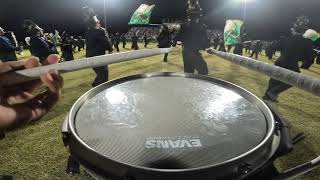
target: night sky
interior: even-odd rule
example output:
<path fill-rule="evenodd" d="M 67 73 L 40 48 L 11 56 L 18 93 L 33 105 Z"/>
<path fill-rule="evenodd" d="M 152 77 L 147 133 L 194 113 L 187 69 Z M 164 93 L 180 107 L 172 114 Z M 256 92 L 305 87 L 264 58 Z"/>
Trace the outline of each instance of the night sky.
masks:
<path fill-rule="evenodd" d="M 83 6 L 86 5 L 95 9 L 102 23 L 103 21 L 103 0 L 1 0 L 0 9 L 0 26 L 8 30 L 14 31 L 17 35 L 19 40 L 24 39 L 24 34 L 21 25 L 24 19 L 31 19 L 37 23 L 48 32 L 52 32 L 55 28 L 60 31 L 66 30 L 75 35 L 81 35 L 86 31 L 82 20 L 81 11 Z M 297 16 L 303 14 L 308 16 L 311 20 L 312 28 L 320 31 L 320 0 L 247 0 L 247 24 L 250 37 L 254 39 L 276 39 L 280 36 L 287 35 L 292 24 Z M 132 14 L 141 3 L 156 4 L 156 8 L 151 19 L 151 23 L 160 23 L 162 18 L 178 18 L 182 19 L 185 15 L 185 10 L 187 6 L 187 0 L 107 0 L 107 19 L 108 29 L 114 32 L 124 32 L 128 30 L 128 23 Z M 244 2 L 240 0 L 200 0 L 208 24 L 211 28 L 223 30 L 226 19 L 242 19 L 243 16 Z"/>

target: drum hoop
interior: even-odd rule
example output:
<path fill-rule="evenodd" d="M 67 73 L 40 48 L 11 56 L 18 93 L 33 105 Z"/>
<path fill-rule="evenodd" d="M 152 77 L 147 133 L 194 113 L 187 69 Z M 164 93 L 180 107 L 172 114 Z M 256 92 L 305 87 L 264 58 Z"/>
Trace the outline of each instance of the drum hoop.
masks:
<path fill-rule="evenodd" d="M 273 115 L 271 111 L 267 105 L 260 99 L 255 95 L 247 90 L 239 86 L 227 81 L 217 78 L 200 75 L 183 73 L 165 72 L 160 72 L 158 73 L 154 73 L 140 74 L 124 77 L 107 82 L 96 87 L 88 91 L 77 100 L 72 107 L 68 116 L 68 123 L 69 129 L 73 137 L 82 145 L 88 150 L 93 152 L 100 156 L 108 159 L 115 163 L 121 164 L 126 166 L 149 171 L 164 172 L 187 172 L 203 170 L 220 166 L 228 164 L 242 159 L 257 151 L 265 146 L 273 137 L 275 130 L 275 120 Z M 258 106 L 260 111 L 262 112 L 267 122 L 267 132 L 263 140 L 255 147 L 251 149 L 251 150 L 236 157 L 217 164 L 202 166 L 198 168 L 182 169 L 158 169 L 132 165 L 127 163 L 115 160 L 105 156 L 92 148 L 85 143 L 78 135 L 75 131 L 74 120 L 78 111 L 85 101 L 93 97 L 97 94 L 108 88 L 112 87 L 119 84 L 133 80 L 140 79 L 149 78 L 152 77 L 177 77 L 197 79 L 202 80 L 213 83 L 213 82 L 218 83 L 224 87 L 229 87 L 231 91 L 233 91 L 246 98 L 252 103 Z"/>

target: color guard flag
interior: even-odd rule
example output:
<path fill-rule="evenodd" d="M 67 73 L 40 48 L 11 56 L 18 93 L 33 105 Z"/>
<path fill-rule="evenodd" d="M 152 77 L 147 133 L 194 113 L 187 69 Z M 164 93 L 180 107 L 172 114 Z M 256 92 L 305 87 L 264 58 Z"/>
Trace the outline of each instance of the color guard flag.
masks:
<path fill-rule="evenodd" d="M 320 34 L 315 31 L 316 30 L 308 29 L 304 34 L 303 36 L 304 38 L 312 40 L 314 42 L 320 38 Z"/>
<path fill-rule="evenodd" d="M 152 5 L 150 6 L 146 4 L 141 4 L 139 8 L 135 11 L 130 20 L 129 25 L 145 25 L 149 24 L 150 18 L 153 10 L 155 6 L 156 5 Z"/>
<path fill-rule="evenodd" d="M 241 30 L 243 23 L 243 21 L 239 20 L 228 20 L 227 19 L 226 24 L 224 31 L 224 37 L 225 45 L 233 45 L 241 43 Z"/>

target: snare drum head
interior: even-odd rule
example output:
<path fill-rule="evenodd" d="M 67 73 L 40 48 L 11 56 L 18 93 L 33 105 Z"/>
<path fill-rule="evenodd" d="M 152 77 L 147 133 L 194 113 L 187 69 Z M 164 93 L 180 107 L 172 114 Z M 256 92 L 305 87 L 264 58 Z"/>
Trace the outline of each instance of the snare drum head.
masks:
<path fill-rule="evenodd" d="M 169 169 L 185 169 L 205 167 L 223 163 L 242 156 L 257 147 L 265 138 L 270 128 L 265 114 L 255 102 L 254 96 L 244 91 L 239 91 L 239 88 L 219 80 L 211 80 L 204 78 L 189 77 L 182 75 L 162 76 L 137 76 L 120 80 L 115 83 L 98 87 L 96 91 L 91 91 L 79 108 L 75 116 L 73 124 L 75 132 L 82 143 L 106 158 L 132 166 L 144 168 Z"/>

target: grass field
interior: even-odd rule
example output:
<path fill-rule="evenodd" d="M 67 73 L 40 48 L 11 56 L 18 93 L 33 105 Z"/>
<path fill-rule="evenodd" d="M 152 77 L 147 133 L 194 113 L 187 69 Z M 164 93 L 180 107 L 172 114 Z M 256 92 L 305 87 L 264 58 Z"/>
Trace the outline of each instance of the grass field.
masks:
<path fill-rule="evenodd" d="M 80 176 L 70 176 L 65 173 L 66 162 L 68 154 L 62 143 L 61 136 L 61 126 L 64 118 L 74 102 L 83 94 L 91 88 L 91 83 L 95 76 L 94 72 L 90 69 L 77 72 L 64 74 L 65 84 L 63 91 L 63 97 L 59 103 L 42 121 L 25 128 L 7 134 L 6 138 L 0 141 L 0 174 L 13 175 L 15 179 L 86 179 L 86 177 Z M 320 154 L 320 98 L 298 89 L 293 88 L 279 96 L 279 102 L 276 106 L 283 116 L 288 119 L 293 132 L 303 132 L 308 136 L 305 140 L 296 146 L 294 151 L 289 155 L 277 161 L 277 166 L 283 170 L 295 166 L 313 158 Z M 215 56 L 211 56 L 204 52 L 203 55 L 209 65 L 210 76 L 223 79 L 244 87 L 261 98 L 265 90 L 269 79 L 265 76 L 230 63 Z M 180 48 L 176 48 L 169 56 L 169 63 L 162 63 L 162 56 L 157 56 L 144 59 L 116 64 L 110 66 L 110 80 L 130 75 L 151 72 L 183 72 L 182 56 Z M 312 69 L 301 72 L 304 74 L 320 79 L 320 65 L 313 65 Z M 320 168 L 298 179 L 309 180 L 313 180 L 320 179 Z M 84 56 L 84 51 L 75 54 L 76 59 Z M 259 56 L 261 60 L 270 63 L 265 56 Z M 24 57 L 29 55 L 26 51 Z"/>

